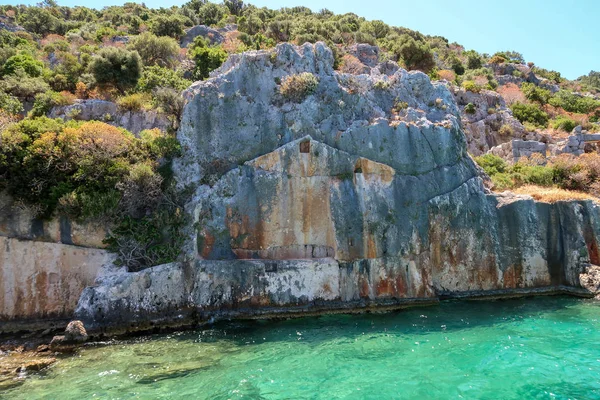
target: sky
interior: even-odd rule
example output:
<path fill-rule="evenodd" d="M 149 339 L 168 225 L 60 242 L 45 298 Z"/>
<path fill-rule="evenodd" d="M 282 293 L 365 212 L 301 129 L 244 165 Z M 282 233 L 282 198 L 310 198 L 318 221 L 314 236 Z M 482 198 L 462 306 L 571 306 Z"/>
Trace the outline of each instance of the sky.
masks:
<path fill-rule="evenodd" d="M 451 0 L 327 0 L 249 0 L 245 2 L 261 7 L 277 8 L 303 5 L 315 11 L 326 8 L 336 13 L 352 12 L 369 20 L 379 19 L 391 25 L 407 27 L 425 34 L 445 36 L 450 42 L 456 42 L 467 48 L 490 54 L 505 50 L 514 50 L 522 53 L 527 61 L 533 61 L 537 66 L 558 71 L 567 78 L 574 79 L 593 70 L 600 71 L 600 0 L 505 0 L 501 1 Z M 98 8 L 108 5 L 122 4 L 126 1 L 112 0 L 58 0 L 58 4 L 70 6 L 79 5 Z M 184 4 L 184 0 L 146 0 L 145 4 L 150 7 L 165 7 Z M 0 4 L 13 4 L 17 3 L 34 4 L 40 0 L 18 0 L 12 1 L 0 0 Z"/>

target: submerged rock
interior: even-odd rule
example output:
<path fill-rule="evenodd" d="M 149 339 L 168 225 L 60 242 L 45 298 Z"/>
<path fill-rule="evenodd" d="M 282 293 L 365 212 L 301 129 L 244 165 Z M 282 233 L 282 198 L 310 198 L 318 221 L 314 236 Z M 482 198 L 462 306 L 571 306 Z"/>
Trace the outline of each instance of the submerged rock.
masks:
<path fill-rule="evenodd" d="M 63 335 L 54 336 L 50 344 L 50 349 L 60 351 L 69 351 L 73 349 L 77 346 L 87 341 L 88 335 L 84 326 L 82 322 L 78 320 L 70 322 L 67 326 Z"/>

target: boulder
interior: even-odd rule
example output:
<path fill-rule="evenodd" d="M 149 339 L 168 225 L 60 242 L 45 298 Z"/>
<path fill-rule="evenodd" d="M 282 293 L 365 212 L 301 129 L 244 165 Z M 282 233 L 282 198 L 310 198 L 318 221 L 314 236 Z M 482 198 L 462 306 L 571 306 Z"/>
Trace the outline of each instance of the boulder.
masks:
<path fill-rule="evenodd" d="M 595 294 L 600 301 L 600 266 L 596 265 L 589 265 L 584 273 L 580 274 L 579 279 L 580 277 L 581 286 L 591 292 Z"/>
<path fill-rule="evenodd" d="M 64 335 L 60 335 L 54 336 L 50 344 L 50 349 L 58 351 L 72 351 L 76 346 L 81 344 L 87 341 L 88 335 L 83 323 L 79 320 L 75 320 L 70 322 L 67 326 L 65 330 Z"/>
<path fill-rule="evenodd" d="M 232 29 L 219 30 L 203 25 L 197 25 L 185 31 L 185 34 L 181 37 L 180 42 L 181 47 L 184 48 L 190 45 L 196 37 L 201 36 L 205 38 L 211 45 L 217 44 L 221 44 L 224 39 L 223 33 Z"/>

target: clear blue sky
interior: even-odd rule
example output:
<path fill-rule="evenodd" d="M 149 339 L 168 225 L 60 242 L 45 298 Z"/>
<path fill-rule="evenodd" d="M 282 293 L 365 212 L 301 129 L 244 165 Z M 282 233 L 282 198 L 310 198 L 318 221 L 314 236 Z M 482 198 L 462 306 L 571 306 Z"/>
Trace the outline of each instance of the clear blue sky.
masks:
<path fill-rule="evenodd" d="M 468 49 L 474 49 L 480 52 L 491 53 L 503 50 L 513 50 L 521 52 L 527 61 L 534 61 L 538 66 L 556 70 L 569 79 L 574 79 L 593 70 L 600 71 L 600 0 L 516 0 L 490 1 L 462 0 L 379 0 L 375 1 L 359 0 L 249 0 L 245 2 L 261 7 L 277 8 L 302 5 L 317 11 L 325 7 L 336 13 L 352 12 L 369 19 L 380 19 L 391 25 L 407 27 L 431 35 L 440 35 L 464 45 Z M 112 0 L 58 0 L 60 5 L 82 5 L 98 8 L 108 5 L 122 4 L 126 1 Z M 148 7 L 165 7 L 184 4 L 184 0 L 145 0 Z M 0 0 L 0 4 L 10 4 L 21 3 L 34 4 L 40 0 L 20 0 L 12 1 Z"/>

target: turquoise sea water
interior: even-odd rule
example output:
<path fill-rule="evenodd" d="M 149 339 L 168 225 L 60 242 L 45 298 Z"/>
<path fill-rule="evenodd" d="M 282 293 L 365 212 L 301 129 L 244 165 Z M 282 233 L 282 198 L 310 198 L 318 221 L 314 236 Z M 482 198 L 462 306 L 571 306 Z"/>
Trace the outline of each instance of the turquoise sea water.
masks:
<path fill-rule="evenodd" d="M 198 399 L 555 399 L 600 399 L 600 302 L 560 297 L 540 297 L 526 299 L 489 302 L 448 302 L 435 307 L 419 308 L 384 314 L 340 315 L 316 318 L 220 324 L 211 329 L 149 336 L 85 348 L 75 355 L 63 358 L 46 372 L 29 378 L 19 387 L 0 393 L 1 399 L 168 399 L 175 398 Z"/>

